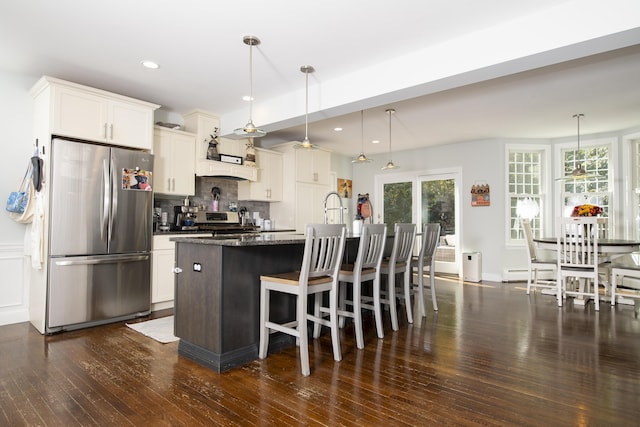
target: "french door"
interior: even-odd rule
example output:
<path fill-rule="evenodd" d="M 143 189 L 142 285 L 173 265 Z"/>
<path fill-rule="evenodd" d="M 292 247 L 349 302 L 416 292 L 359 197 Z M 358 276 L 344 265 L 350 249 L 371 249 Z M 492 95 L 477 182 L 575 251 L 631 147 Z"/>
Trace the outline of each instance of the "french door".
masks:
<path fill-rule="evenodd" d="M 436 271 L 451 274 L 458 274 L 461 261 L 459 227 L 459 182 L 461 174 L 457 171 L 432 173 L 423 171 L 375 176 L 375 204 L 377 212 L 374 216 L 375 222 L 387 224 L 389 234 L 393 233 L 394 224 L 400 222 L 415 223 L 420 234 L 425 223 L 439 223 L 441 227 L 441 243 L 436 255 Z M 416 255 L 421 243 L 421 238 L 417 238 Z"/>

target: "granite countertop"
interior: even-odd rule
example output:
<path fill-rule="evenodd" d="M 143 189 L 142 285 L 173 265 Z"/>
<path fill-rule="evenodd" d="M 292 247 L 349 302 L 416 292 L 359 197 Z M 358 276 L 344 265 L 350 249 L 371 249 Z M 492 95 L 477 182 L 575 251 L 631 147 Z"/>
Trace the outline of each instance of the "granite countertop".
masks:
<path fill-rule="evenodd" d="M 233 234 L 213 236 L 191 237 L 187 235 L 176 236 L 170 239 L 171 240 L 180 243 L 190 243 L 221 246 L 234 246 L 238 247 L 276 245 L 285 244 L 295 244 L 304 243 L 304 236 L 302 233 L 298 234 L 272 233 L 265 232 L 261 233 Z"/>
<path fill-rule="evenodd" d="M 303 244 L 305 240 L 304 233 L 290 233 L 264 232 L 262 233 L 238 234 L 230 234 L 226 235 L 194 237 L 184 236 L 175 236 L 169 240 L 177 242 L 182 242 L 208 245 L 244 247 L 249 246 L 262 246 L 288 244 Z M 351 233 L 347 233 L 346 240 L 356 240 L 360 238 L 359 234 L 356 236 Z"/>
<path fill-rule="evenodd" d="M 173 231 L 157 231 L 153 232 L 154 236 L 162 235 L 173 236 L 179 236 L 199 234 L 209 234 L 213 235 L 213 231 L 201 230 L 190 230 L 186 231 L 177 230 Z M 275 229 L 277 230 L 267 231 L 262 230 L 251 234 L 279 233 L 296 234 L 296 229 Z M 234 237 L 241 234 L 234 234 Z"/>

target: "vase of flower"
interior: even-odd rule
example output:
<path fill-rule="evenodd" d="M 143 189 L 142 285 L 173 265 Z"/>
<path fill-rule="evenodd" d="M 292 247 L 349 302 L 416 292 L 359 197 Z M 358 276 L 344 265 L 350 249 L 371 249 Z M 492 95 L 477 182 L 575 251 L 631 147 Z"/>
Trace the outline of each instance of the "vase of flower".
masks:
<path fill-rule="evenodd" d="M 594 216 L 600 216 L 604 213 L 600 206 L 588 204 L 581 204 L 583 205 L 578 205 L 574 207 L 570 216 L 575 217 L 585 216 L 589 217 Z"/>
<path fill-rule="evenodd" d="M 207 152 L 206 156 L 207 160 L 214 160 L 218 161 L 220 160 L 220 156 L 217 150 L 217 143 L 211 140 L 208 144 Z"/>
<path fill-rule="evenodd" d="M 218 140 L 218 129 L 219 128 L 215 127 L 212 133 L 208 142 L 208 147 L 206 152 L 206 156 L 207 160 L 211 160 L 220 161 L 220 155 L 217 150 Z"/>

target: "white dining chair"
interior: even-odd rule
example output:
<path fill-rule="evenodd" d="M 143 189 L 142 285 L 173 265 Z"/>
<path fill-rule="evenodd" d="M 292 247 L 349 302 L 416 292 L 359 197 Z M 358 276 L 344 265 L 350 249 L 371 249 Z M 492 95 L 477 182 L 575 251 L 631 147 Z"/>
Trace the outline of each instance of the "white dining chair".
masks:
<path fill-rule="evenodd" d="M 555 292 L 557 289 L 557 281 L 553 279 L 548 280 L 539 278 L 539 273 L 543 272 L 548 273 L 552 273 L 554 278 L 556 277 L 557 263 L 557 258 L 555 253 L 551 254 L 547 251 L 539 251 L 533 239 L 533 233 L 531 228 L 530 219 L 523 219 L 520 222 L 524 232 L 527 244 L 528 266 L 527 286 L 526 295 L 530 294 L 531 289 L 541 288 L 546 289 L 551 289 Z"/>
<path fill-rule="evenodd" d="M 436 295 L 435 278 L 435 253 L 439 243 L 441 227 L 439 223 L 426 223 L 423 228 L 421 249 L 417 257 L 412 257 L 411 264 L 411 268 L 416 270 L 417 282 L 414 284 L 411 280 L 411 288 L 409 292 L 417 293 L 418 304 L 418 308 L 422 317 L 426 317 L 426 310 L 424 302 L 424 278 L 425 268 L 428 268 L 429 274 L 429 287 L 431 291 L 432 306 L 434 311 L 438 310 Z"/>
<path fill-rule="evenodd" d="M 302 374 L 306 376 L 310 375 L 307 322 L 311 321 L 317 324 L 330 327 L 331 332 L 334 360 L 338 361 L 342 360 L 339 338 L 337 307 L 338 309 L 338 276 L 344 250 L 345 236 L 345 226 L 341 224 L 307 224 L 305 228 L 305 243 L 302 264 L 299 271 L 260 276 L 261 285 L 260 302 L 260 333 L 259 356 L 262 360 L 267 356 L 270 332 L 277 331 L 294 336 L 299 347 Z M 296 299 L 296 313 L 295 320 L 280 324 L 270 320 L 269 316 L 270 292 L 278 292 L 294 295 Z M 320 300 L 325 292 L 329 292 L 329 301 L 330 313 L 328 320 L 319 315 Z M 311 294 L 315 295 L 314 314 L 308 313 L 307 298 Z"/>
<path fill-rule="evenodd" d="M 386 276 L 387 282 L 387 290 L 380 292 L 380 304 L 386 304 L 389 308 L 393 331 L 399 330 L 398 323 L 396 301 L 396 287 L 395 280 L 397 274 L 403 274 L 403 286 L 399 286 L 397 290 L 404 295 L 404 303 L 408 322 L 413 323 L 411 304 L 411 293 L 403 291 L 410 288 L 410 283 L 412 274 L 411 265 L 411 259 L 413 252 L 416 230 L 416 225 L 408 223 L 396 223 L 394 227 L 394 236 L 393 245 L 390 257 L 382 262 L 381 267 L 381 275 Z"/>
<path fill-rule="evenodd" d="M 594 299 L 595 310 L 599 311 L 599 258 L 598 241 L 601 233 L 600 228 L 605 225 L 604 218 L 594 217 L 560 217 L 557 222 L 557 253 L 558 261 L 557 265 L 558 273 L 557 291 L 558 305 L 562 306 L 564 300 L 568 296 Z M 567 287 L 568 278 L 578 279 L 579 285 L 577 289 Z"/>
<path fill-rule="evenodd" d="M 354 264 L 341 264 L 339 275 L 339 306 L 338 313 L 341 324 L 344 324 L 344 317 L 354 318 L 354 323 L 357 348 L 364 349 L 364 338 L 362 320 L 362 309 L 373 310 L 377 333 L 381 340 L 384 336 L 382 322 L 381 306 L 378 298 L 363 298 L 363 287 L 368 282 L 372 283 L 370 295 L 380 295 L 380 269 L 386 238 L 387 228 L 386 224 L 364 224 L 360 236 L 356 258 Z M 347 299 L 347 287 L 350 282 L 352 286 L 351 300 Z M 321 312 L 328 313 L 328 307 L 322 307 Z"/>
<path fill-rule="evenodd" d="M 624 288 L 624 298 L 640 299 L 640 253 L 635 252 L 612 260 L 610 265 L 611 273 L 611 305 L 615 306 L 618 293 L 620 287 Z M 625 276 L 628 280 L 626 284 L 624 281 Z"/>

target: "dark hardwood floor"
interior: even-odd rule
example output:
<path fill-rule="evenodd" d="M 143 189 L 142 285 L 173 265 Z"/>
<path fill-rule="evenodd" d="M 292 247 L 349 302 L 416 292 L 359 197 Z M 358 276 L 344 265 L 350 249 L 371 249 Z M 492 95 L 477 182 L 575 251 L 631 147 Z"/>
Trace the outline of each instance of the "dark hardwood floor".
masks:
<path fill-rule="evenodd" d="M 483 283 L 473 284 L 438 278 L 439 312 L 435 316 L 427 299 L 428 317 L 413 325 L 402 322 L 400 330 L 393 333 L 386 318 L 384 340 L 377 340 L 371 319 L 367 319 L 364 350 L 356 350 L 352 325 L 346 326 L 342 336 L 343 361 L 334 363 L 328 334 L 311 344 L 311 377 L 301 376 L 297 350 L 292 348 L 220 375 L 177 355 L 177 343 L 159 344 L 120 323 L 43 337 L 27 323 L 0 327 L 0 426 L 142 425 L 327 425 L 586 426 L 637 426 L 640 422 L 640 321 L 633 306 L 602 305 L 598 314 L 591 304 L 574 307 L 571 301 L 559 309 L 552 296 L 526 295 L 522 284 Z"/>

